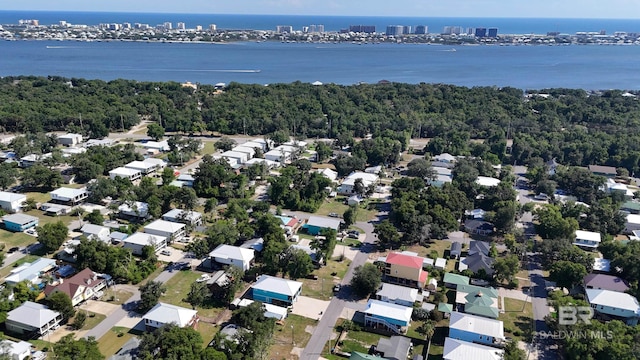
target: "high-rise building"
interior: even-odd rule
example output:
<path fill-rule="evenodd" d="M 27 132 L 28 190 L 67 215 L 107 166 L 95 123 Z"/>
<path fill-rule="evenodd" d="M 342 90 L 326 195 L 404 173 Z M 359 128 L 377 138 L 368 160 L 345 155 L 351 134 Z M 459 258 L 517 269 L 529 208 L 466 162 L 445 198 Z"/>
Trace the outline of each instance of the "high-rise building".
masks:
<path fill-rule="evenodd" d="M 391 26 L 387 26 L 385 34 L 388 36 L 395 36 L 402 35 L 403 33 L 403 29 L 404 27 L 400 25 L 389 25 Z"/>
<path fill-rule="evenodd" d="M 276 26 L 276 32 L 279 33 L 292 33 L 293 31 L 293 27 L 289 25 L 280 25 Z"/>
<path fill-rule="evenodd" d="M 496 38 L 498 35 L 498 29 L 496 28 L 489 28 L 488 31 L 488 37 L 492 38 Z"/>
<path fill-rule="evenodd" d="M 350 32 L 363 33 L 375 33 L 376 31 L 375 25 L 350 25 L 349 30 Z"/>
<path fill-rule="evenodd" d="M 325 32 L 325 29 L 323 24 L 320 24 L 316 26 L 316 28 L 317 32 L 321 33 Z"/>
<path fill-rule="evenodd" d="M 305 32 L 303 27 L 303 32 L 315 33 L 317 31 L 316 29 L 316 25 L 313 24 L 311 25 L 305 28 L 308 30 L 306 31 Z"/>
<path fill-rule="evenodd" d="M 217 29 L 217 25 L 215 24 L 210 24 L 208 28 L 209 28 L 210 31 L 216 31 Z"/>
<path fill-rule="evenodd" d="M 131 24 L 126 22 L 122 24 L 122 28 L 125 29 L 131 29 Z"/>
<path fill-rule="evenodd" d="M 406 25 L 402 27 L 404 28 L 403 29 L 402 34 L 411 34 L 412 32 L 412 26 Z"/>
<path fill-rule="evenodd" d="M 478 37 L 482 38 L 487 36 L 487 30 L 486 28 L 478 27 L 479 28 L 475 28 L 475 36 Z"/>
<path fill-rule="evenodd" d="M 459 26 L 445 26 L 443 30 L 443 34 L 448 35 L 459 35 L 461 32 L 461 27 Z"/>
<path fill-rule="evenodd" d="M 174 27 L 172 27 L 172 23 L 170 22 L 164 22 L 163 25 L 164 29 L 166 30 L 170 30 Z"/>
<path fill-rule="evenodd" d="M 415 34 L 427 34 L 428 32 L 428 27 L 425 25 L 419 25 L 415 27 Z"/>
<path fill-rule="evenodd" d="M 186 28 L 186 24 L 183 22 L 179 22 L 178 21 L 176 29 L 177 28 L 179 30 L 185 30 Z"/>
<path fill-rule="evenodd" d="M 198 31 L 202 31 L 203 27 L 202 29 L 202 25 L 196 25 L 195 30 Z"/>

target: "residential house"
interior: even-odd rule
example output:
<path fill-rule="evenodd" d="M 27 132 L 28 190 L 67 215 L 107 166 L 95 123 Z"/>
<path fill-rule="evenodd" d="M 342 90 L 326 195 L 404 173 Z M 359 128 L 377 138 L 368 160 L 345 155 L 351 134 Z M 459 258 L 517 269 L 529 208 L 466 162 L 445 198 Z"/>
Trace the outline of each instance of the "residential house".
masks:
<path fill-rule="evenodd" d="M 454 311 L 450 315 L 449 338 L 493 346 L 497 346 L 504 343 L 505 339 L 503 322 L 501 321 L 473 315 Z"/>
<path fill-rule="evenodd" d="M 229 163 L 231 166 L 236 165 L 241 165 L 245 163 L 246 161 L 250 159 L 249 155 L 247 153 L 243 152 L 230 151 L 226 151 L 220 155 L 220 157 L 226 159 Z"/>
<path fill-rule="evenodd" d="M 464 227 L 466 232 L 473 235 L 487 236 L 491 235 L 494 231 L 494 225 L 490 222 L 479 220 L 471 220 L 469 219 L 464 221 Z"/>
<path fill-rule="evenodd" d="M 263 303 L 262 307 L 264 311 L 263 315 L 268 318 L 273 318 L 277 321 L 283 320 L 287 317 L 288 313 L 288 309 L 285 307 L 278 306 L 271 304 L 267 303 Z M 233 307 L 238 308 L 249 306 L 251 304 L 255 301 L 248 299 L 235 299 L 231 304 Z"/>
<path fill-rule="evenodd" d="M 29 301 L 27 301 L 19 307 L 7 313 L 7 317 L 5 321 L 5 328 L 9 331 L 18 334 L 37 337 L 47 334 L 49 331 L 57 329 L 63 317 L 59 312 L 50 310 L 47 306 Z"/>
<path fill-rule="evenodd" d="M 298 245 L 296 244 L 290 246 L 289 249 L 294 250 L 301 250 L 305 252 L 310 258 L 315 267 L 318 268 L 324 263 L 324 254 L 319 250 L 313 249 L 309 246 Z"/>
<path fill-rule="evenodd" d="M 87 268 L 67 279 L 59 279 L 57 284 L 53 285 L 47 285 L 44 290 L 44 293 L 47 297 L 56 292 L 62 292 L 68 295 L 71 299 L 72 305 L 75 306 L 89 299 L 98 298 L 102 296 L 102 290 L 107 287 L 107 280 L 88 268 Z"/>
<path fill-rule="evenodd" d="M 150 310 L 142 317 L 147 331 L 152 331 L 168 324 L 173 324 L 181 328 L 194 326 L 198 321 L 197 311 L 173 305 L 160 302 Z"/>
<path fill-rule="evenodd" d="M 444 283 L 446 287 L 450 288 L 455 289 L 460 285 L 468 285 L 470 280 L 469 277 L 457 274 L 451 273 L 445 273 L 443 280 Z"/>
<path fill-rule="evenodd" d="M 231 151 L 238 153 L 245 153 L 246 155 L 247 160 L 252 158 L 255 156 L 256 152 L 255 148 L 249 147 L 244 146 L 244 145 L 233 147 Z"/>
<path fill-rule="evenodd" d="M 118 206 L 118 210 L 119 216 L 126 218 L 135 219 L 145 219 L 149 216 L 148 211 L 148 203 L 136 201 L 131 204 L 127 203 L 124 203 Z"/>
<path fill-rule="evenodd" d="M 447 164 L 455 165 L 457 158 L 454 156 L 448 153 L 443 153 L 433 157 L 433 162 L 437 162 Z"/>
<path fill-rule="evenodd" d="M 195 181 L 195 179 L 192 175 L 188 174 L 180 174 L 176 179 L 176 181 L 182 182 L 183 186 L 192 187 Z"/>
<path fill-rule="evenodd" d="M 545 167 L 546 165 L 548 175 L 551 176 L 555 175 L 557 169 L 559 165 L 556 160 L 556 158 L 553 158 L 545 163 Z"/>
<path fill-rule="evenodd" d="M 254 300 L 285 307 L 292 306 L 297 300 L 300 295 L 302 286 L 301 282 L 284 279 L 267 275 L 261 275 L 251 287 Z"/>
<path fill-rule="evenodd" d="M 359 195 L 356 195 L 358 194 L 350 196 L 347 200 L 347 205 L 352 206 L 359 206 L 364 199 Z"/>
<path fill-rule="evenodd" d="M 627 186 L 626 184 L 622 183 L 617 183 L 614 179 L 608 178 L 604 185 L 605 190 L 610 193 L 614 193 L 622 195 L 625 199 L 629 200 L 634 197 L 634 191 Z"/>
<path fill-rule="evenodd" d="M 88 191 L 85 187 L 78 189 L 62 187 L 50 192 L 52 198 L 52 202 L 67 205 L 76 205 L 81 203 L 88 198 Z"/>
<path fill-rule="evenodd" d="M 142 161 L 133 161 L 123 166 L 127 168 L 139 171 L 144 175 L 148 175 L 155 172 L 159 170 L 163 167 L 164 162 L 158 162 L 157 159 L 150 158 Z"/>
<path fill-rule="evenodd" d="M 619 320 L 629 325 L 634 326 L 638 324 L 638 320 L 640 316 L 640 306 L 637 299 L 630 294 L 607 290 L 599 289 L 585 289 L 587 299 L 595 313 L 597 318 L 607 321 L 610 320 Z"/>
<path fill-rule="evenodd" d="M 33 216 L 24 214 L 10 214 L 2 217 L 3 222 L 6 229 L 10 231 L 17 232 L 21 232 L 27 229 L 38 226 L 39 219 Z"/>
<path fill-rule="evenodd" d="M 491 247 L 490 243 L 488 242 L 472 240 L 469 244 L 468 255 L 473 255 L 479 253 L 486 255 L 488 255 Z"/>
<path fill-rule="evenodd" d="M 398 334 L 406 332 L 411 320 L 411 316 L 413 312 L 413 308 L 395 304 L 384 302 L 377 300 L 369 299 L 365 310 L 363 310 L 364 316 L 364 322 L 365 326 L 388 331 L 393 332 Z"/>
<path fill-rule="evenodd" d="M 166 221 L 172 222 L 181 223 L 192 226 L 198 226 L 202 225 L 203 220 L 202 213 L 194 211 L 190 211 L 179 209 L 173 209 L 163 215 L 162 214 L 162 219 Z"/>
<path fill-rule="evenodd" d="M 400 305 L 405 306 L 412 307 L 415 303 L 421 299 L 417 289 L 387 283 L 383 283 L 381 289 L 376 292 L 376 298 L 381 301 Z"/>
<path fill-rule="evenodd" d="M 255 150 L 255 149 L 259 149 L 262 153 L 263 152 L 267 149 L 267 147 L 266 143 L 262 142 L 264 143 L 257 142 L 252 140 L 253 141 L 249 141 L 242 144 L 240 145 L 243 147 L 251 148 Z"/>
<path fill-rule="evenodd" d="M 476 286 L 472 285 L 458 285 L 457 287 L 455 303 L 458 311 L 463 311 L 466 313 L 490 318 L 497 319 L 499 315 L 498 302 L 498 292 L 496 289 Z"/>
<path fill-rule="evenodd" d="M 636 201 L 626 201 L 626 202 L 622 204 L 620 210 L 628 213 L 635 214 L 640 214 L 640 202 Z"/>
<path fill-rule="evenodd" d="M 89 140 L 85 142 L 84 146 L 87 148 L 94 146 L 99 146 L 110 147 L 114 145 L 115 141 L 111 139 L 107 138 L 103 138 L 105 139 L 89 139 Z"/>
<path fill-rule="evenodd" d="M 445 258 L 437 258 L 436 260 L 435 258 L 435 263 L 434 267 L 439 270 L 445 270 L 447 261 Z"/>
<path fill-rule="evenodd" d="M 585 275 L 583 281 L 585 289 L 597 289 L 606 290 L 624 293 L 630 288 L 627 282 L 619 277 L 610 275 L 602 274 L 592 274 Z"/>
<path fill-rule="evenodd" d="M 69 147 L 73 147 L 78 145 L 82 143 L 83 141 L 83 136 L 80 134 L 68 133 L 63 135 L 59 135 L 57 138 L 58 144 Z"/>
<path fill-rule="evenodd" d="M 379 180 L 379 176 L 375 174 L 371 174 L 363 172 L 353 172 L 345 178 L 345 179 L 337 189 L 337 193 L 345 195 L 351 195 L 355 194 L 355 182 L 360 178 L 365 189 L 372 185 L 376 184 Z"/>
<path fill-rule="evenodd" d="M 364 172 L 366 173 L 378 175 L 382 174 L 383 168 L 381 165 L 376 165 L 378 166 L 374 166 L 365 168 Z"/>
<path fill-rule="evenodd" d="M 504 350 L 492 347 L 455 339 L 446 336 L 443 351 L 443 360 L 467 360 L 471 359 L 476 360 L 502 360 L 504 357 Z"/>
<path fill-rule="evenodd" d="M 46 153 L 44 154 L 30 154 L 23 157 L 19 160 L 20 167 L 25 168 L 32 166 L 52 156 L 52 153 Z"/>
<path fill-rule="evenodd" d="M 81 229 L 82 235 L 90 239 L 98 240 L 107 243 L 109 243 L 111 239 L 110 236 L 110 229 L 107 227 L 91 224 L 84 224 Z"/>
<path fill-rule="evenodd" d="M 2 191 L 0 194 L 0 208 L 8 213 L 13 213 L 20 212 L 23 206 L 27 199 L 26 195 L 9 192 Z"/>
<path fill-rule="evenodd" d="M 245 241 L 243 244 L 240 245 L 241 248 L 249 249 L 253 249 L 256 252 L 262 252 L 262 251 L 264 247 L 264 239 L 262 238 L 256 238 Z"/>
<path fill-rule="evenodd" d="M 591 250 L 596 249 L 599 245 L 601 241 L 601 234 L 598 232 L 585 231 L 581 230 L 576 230 L 575 235 L 575 239 L 573 244 L 578 246 L 582 248 Z"/>
<path fill-rule="evenodd" d="M 158 142 L 156 141 L 148 141 L 142 144 L 141 146 L 145 149 L 149 151 L 156 152 L 165 152 L 170 151 L 170 147 L 167 140 L 166 140 Z"/>
<path fill-rule="evenodd" d="M 625 228 L 625 232 L 626 234 L 630 234 L 634 231 L 636 230 L 640 230 L 640 215 L 632 214 L 628 214 L 626 220 Z"/>
<path fill-rule="evenodd" d="M 500 180 L 495 178 L 482 176 L 478 176 L 478 177 L 475 182 L 477 184 L 482 187 L 495 187 L 499 185 L 501 181 Z"/>
<path fill-rule="evenodd" d="M 126 248 L 131 249 L 134 255 L 142 255 L 142 249 L 146 246 L 150 246 L 154 248 L 155 252 L 159 251 L 167 246 L 167 238 L 162 236 L 155 235 L 147 233 L 143 233 L 137 232 L 128 237 L 123 240 L 123 247 Z"/>
<path fill-rule="evenodd" d="M 303 227 L 309 234 L 314 235 L 318 235 L 324 230 L 332 229 L 336 231 L 340 229 L 341 224 L 341 220 L 339 219 L 323 217 L 315 216 L 310 216 L 307 222 Z"/>
<path fill-rule="evenodd" d="M 117 231 L 115 231 L 110 233 L 110 240 L 112 244 L 118 244 L 122 242 L 129 236 L 128 234 Z"/>
<path fill-rule="evenodd" d="M 402 336 L 392 336 L 389 338 L 380 338 L 377 345 L 375 349 L 375 353 L 382 355 L 384 359 L 395 360 L 405 360 L 409 357 L 409 353 L 412 347 L 411 338 L 406 337 Z"/>
<path fill-rule="evenodd" d="M 73 208 L 72 206 L 60 204 L 61 203 L 55 203 L 51 202 L 49 203 L 45 203 L 40 205 L 40 210 L 44 211 L 47 215 L 53 216 L 66 215 L 70 213 Z"/>
<path fill-rule="evenodd" d="M 429 273 L 423 269 L 423 258 L 421 257 L 406 254 L 402 253 L 392 252 L 386 256 L 385 262 L 384 279 L 388 282 L 419 288 L 424 288 Z"/>
<path fill-rule="evenodd" d="M 149 224 L 144 227 L 144 233 L 166 237 L 169 242 L 180 241 L 185 235 L 185 231 L 186 225 L 182 223 L 171 222 L 164 220 L 156 220 Z"/>
<path fill-rule="evenodd" d="M 0 355 L 7 356 L 2 359 L 11 360 L 22 360 L 30 357 L 32 347 L 31 343 L 24 341 L 15 342 L 10 340 L 0 340 Z"/>
<path fill-rule="evenodd" d="M 602 176 L 609 178 L 615 177 L 617 175 L 617 171 L 615 167 L 596 165 L 589 165 L 588 168 L 592 173 L 592 174 Z"/>
<path fill-rule="evenodd" d="M 221 244 L 209 253 L 209 257 L 216 263 L 235 266 L 245 271 L 249 270 L 254 259 L 255 255 L 254 250 L 225 244 Z"/>
<path fill-rule="evenodd" d="M 142 178 L 142 174 L 139 170 L 123 167 L 119 167 L 109 171 L 109 176 L 113 181 L 117 178 L 122 178 L 127 179 L 133 182 Z"/>
<path fill-rule="evenodd" d="M 17 267 L 11 269 L 10 274 L 5 279 L 5 283 L 9 285 L 14 285 L 20 282 L 25 281 L 34 285 L 39 285 L 41 281 L 40 277 L 56 268 L 57 264 L 55 260 L 46 258 L 40 258 L 32 262 L 24 263 Z"/>
<path fill-rule="evenodd" d="M 469 210 L 465 210 L 464 214 L 467 219 L 476 220 L 483 220 L 486 214 L 486 211 L 478 208 L 478 209 Z"/>
<path fill-rule="evenodd" d="M 254 158 L 249 160 L 243 164 L 247 167 L 251 166 L 255 164 L 264 164 L 268 169 L 272 169 L 277 168 L 281 166 L 281 163 L 278 162 L 265 159 L 258 158 Z"/>
<path fill-rule="evenodd" d="M 460 258 L 462 250 L 462 243 L 457 241 L 453 241 L 451 245 L 449 257 L 452 259 L 456 259 Z"/>
<path fill-rule="evenodd" d="M 438 187 L 442 187 L 446 183 L 451 183 L 453 179 L 452 169 L 438 166 L 431 166 L 434 173 L 432 178 L 427 179 L 427 183 L 432 186 Z"/>
<path fill-rule="evenodd" d="M 458 265 L 458 270 L 463 271 L 467 269 L 471 270 L 475 275 L 482 271 L 488 275 L 493 275 L 493 264 L 496 260 L 481 253 L 476 253 L 476 254 L 469 256 L 461 258 L 461 259 Z"/>

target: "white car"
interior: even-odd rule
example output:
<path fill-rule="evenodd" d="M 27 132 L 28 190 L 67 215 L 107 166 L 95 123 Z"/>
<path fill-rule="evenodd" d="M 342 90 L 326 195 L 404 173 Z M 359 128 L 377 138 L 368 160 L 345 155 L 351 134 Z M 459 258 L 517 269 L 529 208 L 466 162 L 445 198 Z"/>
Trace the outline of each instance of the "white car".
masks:
<path fill-rule="evenodd" d="M 211 279 L 211 276 L 207 274 L 203 274 L 195 281 L 198 282 L 202 282 L 207 281 Z"/>

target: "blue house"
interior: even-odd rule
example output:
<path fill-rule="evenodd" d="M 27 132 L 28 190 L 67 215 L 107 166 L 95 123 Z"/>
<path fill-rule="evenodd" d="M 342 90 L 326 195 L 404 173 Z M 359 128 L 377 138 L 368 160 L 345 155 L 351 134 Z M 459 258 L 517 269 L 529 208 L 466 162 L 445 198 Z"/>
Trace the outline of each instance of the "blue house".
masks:
<path fill-rule="evenodd" d="M 370 299 L 365 310 L 363 311 L 365 320 L 365 326 L 381 329 L 397 333 L 405 333 L 410 323 L 413 310 L 414 308 Z"/>
<path fill-rule="evenodd" d="M 600 289 L 586 289 L 586 293 L 589 304 L 593 309 L 596 317 L 604 321 L 615 320 L 619 320 L 631 326 L 636 326 L 640 317 L 640 306 L 636 298 L 629 294 Z"/>
<path fill-rule="evenodd" d="M 308 221 L 303 227 L 308 233 L 312 235 L 316 235 L 320 234 L 322 230 L 333 229 L 337 231 L 339 230 L 341 222 L 339 219 L 328 218 L 315 216 L 311 216 Z"/>
<path fill-rule="evenodd" d="M 502 344 L 505 340 L 503 321 L 462 313 L 453 311 L 450 315 L 449 337 L 454 339 L 494 346 Z"/>
<path fill-rule="evenodd" d="M 10 231 L 17 232 L 21 232 L 27 229 L 37 226 L 39 219 L 36 217 L 24 214 L 11 214 L 5 216 L 2 218 L 6 229 Z"/>
<path fill-rule="evenodd" d="M 260 275 L 255 283 L 252 287 L 253 300 L 284 307 L 292 306 L 294 302 L 296 302 L 301 293 L 302 283 L 277 277 L 265 275 Z"/>

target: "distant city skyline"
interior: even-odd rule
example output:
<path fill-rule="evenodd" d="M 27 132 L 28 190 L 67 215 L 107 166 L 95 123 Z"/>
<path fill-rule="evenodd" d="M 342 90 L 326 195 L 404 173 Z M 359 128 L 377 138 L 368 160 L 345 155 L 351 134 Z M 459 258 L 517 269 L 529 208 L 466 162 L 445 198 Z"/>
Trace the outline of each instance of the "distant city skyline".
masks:
<path fill-rule="evenodd" d="M 231 14 L 300 15 L 367 16 L 451 17 L 566 18 L 589 18 L 632 19 L 640 18 L 640 0 L 610 0 L 606 2 L 599 0 L 539 0 L 534 2 L 521 0 L 457 0 L 453 1 L 435 0 L 428 1 L 402 0 L 391 1 L 382 0 L 244 0 L 231 2 L 210 0 L 184 0 L 179 2 L 163 0 L 113 0 L 101 2 L 82 0 L 4 0 L 0 6 L 0 10 L 119 12 L 192 13 Z"/>

